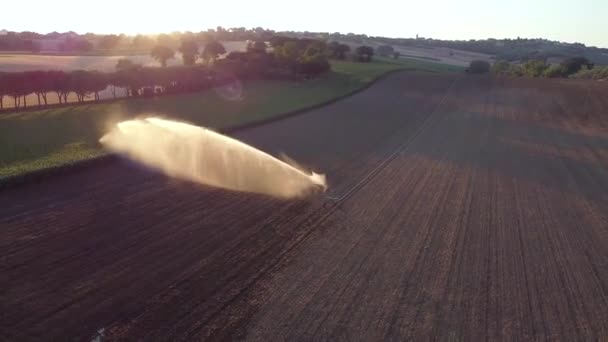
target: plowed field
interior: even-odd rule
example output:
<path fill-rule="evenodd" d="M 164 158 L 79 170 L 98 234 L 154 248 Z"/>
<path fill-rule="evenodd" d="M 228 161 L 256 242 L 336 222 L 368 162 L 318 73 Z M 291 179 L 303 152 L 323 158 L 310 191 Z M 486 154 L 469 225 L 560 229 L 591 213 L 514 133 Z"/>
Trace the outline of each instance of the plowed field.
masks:
<path fill-rule="evenodd" d="M 326 195 L 306 200 L 285 202 L 257 195 L 236 193 L 173 180 L 123 160 L 4 190 L 0 195 L 0 340 L 89 340 L 93 338 L 136 340 L 250 339 L 264 341 L 287 340 L 527 340 L 531 339 L 594 340 L 608 337 L 608 85 L 598 83 L 490 78 L 448 74 L 403 72 L 389 76 L 366 91 L 332 105 L 275 123 L 235 133 L 236 137 L 276 155 L 283 152 L 310 168 L 326 173 L 331 187 Z"/>

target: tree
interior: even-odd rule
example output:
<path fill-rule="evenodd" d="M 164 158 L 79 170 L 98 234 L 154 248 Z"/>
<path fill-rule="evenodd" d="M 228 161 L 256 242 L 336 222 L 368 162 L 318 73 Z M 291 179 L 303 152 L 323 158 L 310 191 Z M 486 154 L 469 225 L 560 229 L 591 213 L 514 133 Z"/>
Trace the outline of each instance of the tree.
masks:
<path fill-rule="evenodd" d="M 42 103 L 41 98 L 46 106 L 48 104 L 47 97 L 47 93 L 52 90 L 52 86 L 50 81 L 49 72 L 41 71 L 32 71 L 26 73 L 29 81 L 32 87 L 33 92 L 36 94 L 39 107 Z"/>
<path fill-rule="evenodd" d="M 247 44 L 247 51 L 249 52 L 266 53 L 267 47 L 265 42 L 263 41 L 257 41 L 251 42 L 250 40 Z"/>
<path fill-rule="evenodd" d="M 346 58 L 346 54 L 351 50 L 349 45 L 339 43 L 339 42 L 334 41 L 328 44 L 328 48 L 329 56 L 332 58 L 343 60 Z"/>
<path fill-rule="evenodd" d="M 479 74 L 486 73 L 490 71 L 490 63 L 484 60 L 473 60 L 474 61 L 471 61 L 468 70 L 467 68 L 467 72 L 475 74 Z"/>
<path fill-rule="evenodd" d="M 136 96 L 140 95 L 141 88 L 144 83 L 145 69 L 140 65 L 136 65 L 136 66 L 128 69 L 120 70 L 117 73 L 121 83 L 122 83 L 127 90 L 127 96 Z"/>
<path fill-rule="evenodd" d="M 133 38 L 132 42 L 132 46 L 137 49 L 151 49 L 154 45 L 155 43 L 153 39 L 147 36 L 146 36 L 139 34 Z"/>
<path fill-rule="evenodd" d="M 523 65 L 523 72 L 525 76 L 532 77 L 539 77 L 543 76 L 545 72 L 548 68 L 549 67 L 544 61 L 538 60 L 530 60 Z"/>
<path fill-rule="evenodd" d="M 321 40 L 312 40 L 314 41 L 308 43 L 306 46 L 305 51 L 306 49 L 308 55 L 317 55 L 315 54 L 326 55 L 328 52 L 328 47 L 326 42 Z"/>
<path fill-rule="evenodd" d="M 209 65 L 209 62 L 213 62 L 217 59 L 219 55 L 226 53 L 226 51 L 223 45 L 217 41 L 214 40 L 206 44 L 203 50 L 203 58 Z"/>
<path fill-rule="evenodd" d="M 331 67 L 326 57 L 322 54 L 317 54 L 315 55 L 306 55 L 301 58 L 299 62 L 298 69 L 304 75 L 309 77 L 313 77 L 328 71 L 332 68 Z"/>
<path fill-rule="evenodd" d="M 92 92 L 94 95 L 94 100 L 99 102 L 100 98 L 99 93 L 107 88 L 109 84 L 109 80 L 108 75 L 97 71 L 93 71 L 89 73 L 87 83 L 86 85 L 89 92 Z"/>
<path fill-rule="evenodd" d="M 371 61 L 374 54 L 374 50 L 372 47 L 363 45 L 356 48 L 355 52 L 356 56 L 356 60 L 360 62 L 369 62 Z"/>
<path fill-rule="evenodd" d="M 134 63 L 130 60 L 126 58 L 119 58 L 117 62 L 116 67 L 117 71 L 122 71 L 131 70 L 138 67 L 141 67 L 141 65 Z"/>
<path fill-rule="evenodd" d="M 6 96 L 8 92 L 8 88 L 6 74 L 4 74 L 0 73 L 0 110 L 4 108 L 3 105 L 3 101 L 5 94 Z"/>
<path fill-rule="evenodd" d="M 286 37 L 282 36 L 272 36 L 269 42 L 271 47 L 274 48 L 280 47 L 284 45 L 285 43 L 289 41 L 293 41 L 293 38 Z"/>
<path fill-rule="evenodd" d="M 112 35 L 106 35 L 102 37 L 99 43 L 99 48 L 108 50 L 113 49 L 117 46 L 121 39 L 121 36 L 119 36 L 114 34 Z"/>
<path fill-rule="evenodd" d="M 561 64 L 564 69 L 566 77 L 579 71 L 585 66 L 589 69 L 593 68 L 594 64 L 590 62 L 587 58 L 583 57 L 574 57 L 564 60 Z"/>
<path fill-rule="evenodd" d="M 552 65 L 546 69 L 543 76 L 549 78 L 557 78 L 566 77 L 567 73 L 565 67 L 562 65 Z"/>
<path fill-rule="evenodd" d="M 124 81 L 120 76 L 122 75 L 118 72 L 113 72 L 115 73 L 110 73 L 106 76 L 108 84 L 110 87 L 110 91 L 114 99 L 115 97 L 116 99 L 116 89 L 119 88 L 123 88 L 127 87 Z"/>
<path fill-rule="evenodd" d="M 69 81 L 68 80 L 69 89 L 75 93 L 77 97 L 77 102 L 82 103 L 85 97 L 90 93 L 89 90 L 88 84 L 90 81 L 90 75 L 88 71 L 82 70 L 77 70 L 71 72 L 68 77 Z"/>
<path fill-rule="evenodd" d="M 189 66 L 194 65 L 199 55 L 199 48 L 197 43 L 193 40 L 182 40 L 179 50 L 182 54 L 182 57 L 184 65 Z"/>
<path fill-rule="evenodd" d="M 511 67 L 510 63 L 504 60 L 501 60 L 494 63 L 491 68 L 492 73 L 499 75 L 507 75 L 510 73 Z"/>
<path fill-rule="evenodd" d="M 27 78 L 27 74 L 23 72 L 17 72 L 15 73 L 10 73 L 5 75 L 6 79 L 7 93 L 9 96 L 13 97 L 14 101 L 14 106 L 17 110 L 21 105 L 21 97 L 23 97 L 23 108 L 27 107 L 26 99 L 29 94 L 33 92 L 31 89 L 31 84 Z"/>
<path fill-rule="evenodd" d="M 511 64 L 508 74 L 512 76 L 519 77 L 525 76 L 524 75 L 524 71 L 522 66 L 518 64 Z"/>
<path fill-rule="evenodd" d="M 170 47 L 174 47 L 178 44 L 174 37 L 171 36 L 167 34 L 159 34 L 156 39 L 156 44 L 159 45 Z"/>
<path fill-rule="evenodd" d="M 580 79 L 597 80 L 604 81 L 608 80 L 608 66 L 595 66 L 591 69 L 582 69 L 575 74 L 568 76 L 576 79 Z"/>
<path fill-rule="evenodd" d="M 328 49 L 327 44 L 323 41 L 311 41 L 306 43 L 306 45 L 299 47 L 304 50 L 304 55 L 310 57 L 318 55 L 326 55 Z"/>
<path fill-rule="evenodd" d="M 50 89 L 57 94 L 59 104 L 60 103 L 67 103 L 67 97 L 70 92 L 68 82 L 68 75 L 63 71 L 50 71 L 46 74 L 49 80 Z"/>
<path fill-rule="evenodd" d="M 174 57 L 174 51 L 167 47 L 162 45 L 156 45 L 151 51 L 151 56 L 161 64 L 161 67 L 166 67 L 167 65 L 167 60 L 175 58 Z"/>
<path fill-rule="evenodd" d="M 63 51 L 73 51 L 84 52 L 89 51 L 93 49 L 93 44 L 87 40 L 86 39 L 78 38 L 67 38 L 65 41 L 60 44 L 59 49 Z"/>
<path fill-rule="evenodd" d="M 26 40 L 24 41 L 23 42 L 23 50 L 31 51 L 31 52 L 35 53 L 39 53 L 41 49 L 41 47 L 40 43 L 30 40 Z"/>
<path fill-rule="evenodd" d="M 19 108 L 20 100 L 20 95 L 19 91 L 20 85 L 21 80 L 18 73 L 7 73 L 4 77 L 6 84 L 7 95 L 13 97 L 14 103 L 14 108 L 17 109 Z"/>
<path fill-rule="evenodd" d="M 284 44 L 275 48 L 274 51 L 275 56 L 279 64 L 283 66 L 290 71 L 295 75 L 297 72 L 297 66 L 298 58 L 300 54 L 297 45 L 295 41 L 290 41 L 284 43 Z"/>
<path fill-rule="evenodd" d="M 379 55 L 383 57 L 387 57 L 393 54 L 394 52 L 394 48 L 390 45 L 381 45 L 376 50 L 378 54 Z"/>
<path fill-rule="evenodd" d="M 31 72 L 25 72 L 21 73 L 20 78 L 22 79 L 20 89 L 19 87 L 20 94 L 23 98 L 23 107 L 26 108 L 27 106 L 27 96 L 33 93 L 34 91 L 34 85 L 32 81 L 31 83 L 29 78 Z"/>

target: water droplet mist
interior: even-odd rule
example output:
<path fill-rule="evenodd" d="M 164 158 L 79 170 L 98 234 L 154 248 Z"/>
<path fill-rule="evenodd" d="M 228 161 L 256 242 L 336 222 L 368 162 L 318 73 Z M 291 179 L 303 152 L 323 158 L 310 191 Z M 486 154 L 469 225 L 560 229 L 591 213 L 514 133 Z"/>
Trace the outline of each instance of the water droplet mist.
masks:
<path fill-rule="evenodd" d="M 148 118 L 120 122 L 108 133 L 101 138 L 100 142 L 111 150 L 152 168 L 160 170 L 169 176 L 231 190 L 264 194 L 284 199 L 304 197 L 313 193 L 327 190 L 325 175 L 305 171 L 296 166 L 280 160 L 237 140 L 198 126 L 159 118 Z"/>

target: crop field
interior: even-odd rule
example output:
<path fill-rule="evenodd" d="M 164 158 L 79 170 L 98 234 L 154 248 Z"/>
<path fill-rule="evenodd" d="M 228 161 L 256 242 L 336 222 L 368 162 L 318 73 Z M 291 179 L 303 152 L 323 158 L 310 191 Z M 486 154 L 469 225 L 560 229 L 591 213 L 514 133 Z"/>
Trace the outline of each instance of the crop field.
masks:
<path fill-rule="evenodd" d="M 461 74 L 404 71 L 390 75 L 363 92 L 330 105 L 266 125 L 236 132 L 234 136 L 274 155 L 283 152 L 309 168 L 328 174 L 329 193 L 308 200 L 282 201 L 262 196 L 224 191 L 167 178 L 122 159 L 0 191 L 0 308 L 0 340 L 88 340 L 99 337 L 120 340 L 369 340 L 601 340 L 608 336 L 608 101 L 606 83 L 465 76 Z"/>
<path fill-rule="evenodd" d="M 242 92 L 236 96 L 227 96 L 221 89 L 148 99 L 128 99 L 97 104 L 93 103 L 81 105 L 46 109 L 24 112 L 0 114 L 0 178 L 17 175 L 36 170 L 60 165 L 98 156 L 104 153 L 97 140 L 109 129 L 110 125 L 124 119 L 145 115 L 157 115 L 179 119 L 205 126 L 220 129 L 265 119 L 287 112 L 327 101 L 361 88 L 387 72 L 400 69 L 439 71 L 458 71 L 458 68 L 432 63 L 404 60 L 396 62 L 389 60 L 371 63 L 333 62 L 333 72 L 318 79 L 303 82 L 273 81 L 262 80 L 242 82 Z"/>
<path fill-rule="evenodd" d="M 399 45 L 392 45 L 395 51 L 400 53 L 401 58 L 413 59 L 426 62 L 430 61 L 447 65 L 465 67 L 469 65 L 472 60 L 485 60 L 492 63 L 495 58 L 493 55 L 482 53 L 449 48 L 445 47 L 423 47 Z M 382 42 L 374 41 L 373 39 L 370 39 L 365 42 L 375 48 L 386 44 Z M 351 47 L 351 49 L 355 49 L 359 45 L 346 41 L 342 43 L 345 43 Z"/>
<path fill-rule="evenodd" d="M 106 55 L 66 55 L 40 54 L 28 54 L 16 53 L 12 54 L 0 53 L 0 72 L 14 72 L 44 70 L 62 70 L 66 71 L 81 70 L 114 71 L 117 61 L 122 58 L 127 58 L 137 63 L 147 66 L 157 66 L 160 64 L 148 54 Z M 246 42 L 223 42 L 227 52 L 238 51 L 244 51 L 246 48 Z M 181 53 L 176 53 L 175 58 L 168 61 L 168 65 L 182 65 Z"/>

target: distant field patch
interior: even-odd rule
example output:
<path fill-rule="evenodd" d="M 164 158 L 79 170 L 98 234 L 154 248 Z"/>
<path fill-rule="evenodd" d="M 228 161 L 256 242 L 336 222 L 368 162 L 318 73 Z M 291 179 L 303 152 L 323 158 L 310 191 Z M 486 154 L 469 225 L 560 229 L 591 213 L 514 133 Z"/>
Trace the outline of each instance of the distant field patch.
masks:
<path fill-rule="evenodd" d="M 8 53 L 0 54 L 0 58 L 3 58 L 0 67 L 0 72 L 13 72 L 43 70 L 62 70 L 67 71 L 83 69 L 85 70 L 114 71 L 117 61 L 122 58 L 127 58 L 137 63 L 147 66 L 158 66 L 158 62 L 153 59 L 148 53 L 144 52 L 137 54 L 119 54 L 115 53 L 108 55 L 99 52 L 95 52 L 88 55 L 41 54 L 22 54 Z M 227 52 L 245 50 L 246 46 L 246 42 L 223 42 Z M 168 65 L 182 65 L 181 55 L 177 52 L 175 58 L 168 61 Z"/>

